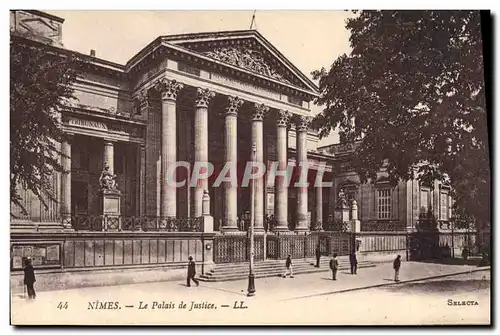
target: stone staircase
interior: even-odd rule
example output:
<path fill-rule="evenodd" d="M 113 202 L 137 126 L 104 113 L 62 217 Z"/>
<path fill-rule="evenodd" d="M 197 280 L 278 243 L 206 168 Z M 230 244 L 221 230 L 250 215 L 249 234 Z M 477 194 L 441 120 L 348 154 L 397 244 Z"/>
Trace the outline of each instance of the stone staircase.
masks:
<path fill-rule="evenodd" d="M 236 280 L 247 279 L 249 271 L 249 262 L 243 263 L 233 263 L 217 264 L 215 268 L 199 277 L 200 281 L 211 282 L 215 282 Z M 293 259 L 292 261 L 294 274 L 306 274 L 330 271 L 329 266 L 330 257 L 322 257 L 319 268 L 315 268 L 316 260 L 312 258 L 300 259 Z M 267 260 L 254 263 L 254 270 L 255 278 L 259 278 L 277 276 L 281 276 L 285 270 L 285 260 Z M 339 271 L 346 270 L 350 271 L 350 265 L 347 257 L 339 257 Z M 367 261 L 358 261 L 358 268 L 375 267 L 374 263 Z"/>

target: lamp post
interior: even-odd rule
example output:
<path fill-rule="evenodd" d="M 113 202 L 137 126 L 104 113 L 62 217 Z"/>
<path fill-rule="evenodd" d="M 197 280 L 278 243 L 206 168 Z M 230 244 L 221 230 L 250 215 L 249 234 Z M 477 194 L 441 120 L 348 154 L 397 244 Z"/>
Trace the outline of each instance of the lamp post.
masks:
<path fill-rule="evenodd" d="M 255 199 L 254 200 L 255 195 L 254 180 L 252 177 L 251 198 L 251 206 L 250 231 L 250 253 L 249 270 L 248 291 L 247 296 L 255 296 L 255 283 L 254 268 L 253 270 L 254 264 L 254 231 L 255 209 L 254 207 Z M 253 169 L 253 163 L 255 160 L 256 149 L 256 145 L 254 142 L 252 145 L 252 158 L 251 156 L 252 164 Z"/>

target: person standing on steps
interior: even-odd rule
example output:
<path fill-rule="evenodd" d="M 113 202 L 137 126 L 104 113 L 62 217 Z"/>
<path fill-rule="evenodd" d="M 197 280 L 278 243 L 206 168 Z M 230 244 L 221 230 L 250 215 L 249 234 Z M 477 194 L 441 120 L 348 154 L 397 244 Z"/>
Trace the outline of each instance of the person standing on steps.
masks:
<path fill-rule="evenodd" d="M 393 267 L 395 272 L 395 282 L 399 282 L 399 272 L 401 265 L 401 257 L 402 256 L 398 255 L 397 256 L 393 263 Z"/>
<path fill-rule="evenodd" d="M 339 264 L 337 258 L 336 259 L 337 255 L 335 252 L 333 255 L 333 257 L 330 261 L 330 268 L 332 271 L 332 280 L 336 280 L 337 271 L 339 266 Z"/>
<path fill-rule="evenodd" d="M 191 287 L 191 285 L 190 283 L 192 279 L 196 285 L 199 286 L 199 281 L 195 278 L 196 272 L 196 266 L 192 256 L 189 256 L 188 270 L 187 277 L 187 287 Z"/>
<path fill-rule="evenodd" d="M 351 253 L 349 258 L 350 262 L 351 274 L 356 275 L 357 273 L 357 263 L 358 265 L 356 254 L 354 249 Z"/>
<path fill-rule="evenodd" d="M 283 274 L 283 278 L 286 278 L 287 275 L 290 274 L 290 278 L 294 278 L 293 273 L 293 269 L 292 264 L 291 255 L 288 255 L 288 256 L 285 263 L 285 273 Z"/>
<path fill-rule="evenodd" d="M 315 267 L 319 268 L 320 266 L 320 260 L 321 254 L 320 245 L 318 242 L 318 245 L 317 245 L 315 253 L 316 257 L 316 263 Z"/>

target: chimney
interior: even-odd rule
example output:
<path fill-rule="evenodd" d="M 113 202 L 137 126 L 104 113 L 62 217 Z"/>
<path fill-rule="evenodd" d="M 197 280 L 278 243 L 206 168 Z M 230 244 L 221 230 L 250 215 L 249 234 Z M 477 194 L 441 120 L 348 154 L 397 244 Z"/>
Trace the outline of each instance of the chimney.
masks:
<path fill-rule="evenodd" d="M 96 51 L 93 49 L 91 49 L 90 52 L 90 56 L 95 57 L 96 55 Z"/>

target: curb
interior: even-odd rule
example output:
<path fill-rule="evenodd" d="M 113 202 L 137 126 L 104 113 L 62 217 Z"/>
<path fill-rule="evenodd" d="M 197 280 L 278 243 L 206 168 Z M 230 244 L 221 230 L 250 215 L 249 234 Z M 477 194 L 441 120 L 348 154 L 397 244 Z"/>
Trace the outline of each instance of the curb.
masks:
<path fill-rule="evenodd" d="M 418 282 L 419 281 L 433 279 L 443 278 L 458 275 L 472 273 L 486 271 L 491 271 L 491 265 L 483 268 L 465 271 L 457 272 L 449 274 L 440 275 L 425 277 L 414 279 L 407 280 L 396 282 L 378 284 L 360 287 L 344 289 L 336 291 L 316 294 L 312 295 L 297 297 L 281 300 L 280 302 L 291 300 L 295 300 L 314 297 L 321 296 L 343 293 L 354 291 L 358 291 L 368 289 L 381 287 L 393 285 L 398 285 L 404 283 Z"/>

